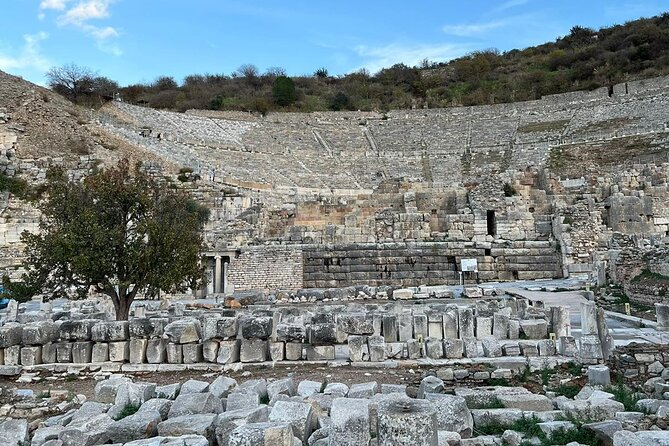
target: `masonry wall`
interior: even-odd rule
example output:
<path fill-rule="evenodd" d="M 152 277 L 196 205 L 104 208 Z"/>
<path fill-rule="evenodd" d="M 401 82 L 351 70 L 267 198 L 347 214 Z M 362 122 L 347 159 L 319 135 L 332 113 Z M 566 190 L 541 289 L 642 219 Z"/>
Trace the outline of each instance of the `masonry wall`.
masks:
<path fill-rule="evenodd" d="M 478 278 L 482 280 L 517 280 L 561 277 L 560 255 L 550 242 L 532 241 L 518 241 L 501 243 L 447 242 L 360 244 L 304 247 L 304 288 L 341 287 L 355 285 L 380 285 L 411 286 L 459 283 L 460 261 L 464 258 L 477 258 L 479 271 Z M 465 278 L 469 281 L 475 280 L 476 276 L 467 272 Z"/>
<path fill-rule="evenodd" d="M 292 290 L 303 288 L 303 255 L 300 247 L 270 246 L 250 246 L 242 249 L 238 258 L 232 259 L 228 275 L 228 282 L 234 285 L 235 290 L 249 290 L 266 289 L 275 290 L 279 289 Z"/>

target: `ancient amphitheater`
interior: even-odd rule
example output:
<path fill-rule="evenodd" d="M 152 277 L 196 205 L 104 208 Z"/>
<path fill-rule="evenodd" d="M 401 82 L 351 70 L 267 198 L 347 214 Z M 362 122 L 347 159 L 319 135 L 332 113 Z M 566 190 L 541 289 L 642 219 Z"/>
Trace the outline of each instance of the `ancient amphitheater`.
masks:
<path fill-rule="evenodd" d="M 551 96 L 530 102 L 474 107 L 362 113 L 271 114 L 263 117 L 242 113 L 195 111 L 182 114 L 111 102 L 98 111 L 79 110 L 52 93 L 0 72 L 0 174 L 41 183 L 49 166 L 62 165 L 74 181 L 98 167 L 128 157 L 144 161 L 144 168 L 189 191 L 213 211 L 206 227 L 208 284 L 188 294 L 134 302 L 129 321 L 115 321 L 109 301 L 96 296 L 83 301 L 14 303 L 0 313 L 0 445 L 71 446 L 104 444 L 149 445 L 310 446 L 581 445 L 648 446 L 668 444 L 669 412 L 669 305 L 667 288 L 635 277 L 669 277 L 669 77 L 631 82 L 608 89 Z M 0 194 L 0 267 L 13 278 L 21 274 L 21 231 L 36 231 L 40 215 L 32 204 L 6 191 Z M 653 320 L 610 310 L 621 290 Z M 610 386 L 612 373 L 637 391 L 630 395 Z"/>

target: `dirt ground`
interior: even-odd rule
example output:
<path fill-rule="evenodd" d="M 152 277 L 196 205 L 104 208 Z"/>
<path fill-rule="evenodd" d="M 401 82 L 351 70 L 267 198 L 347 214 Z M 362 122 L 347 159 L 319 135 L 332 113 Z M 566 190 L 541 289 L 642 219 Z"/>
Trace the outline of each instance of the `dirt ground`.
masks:
<path fill-rule="evenodd" d="M 291 376 L 296 382 L 304 380 L 311 380 L 323 382 L 340 382 L 348 385 L 365 382 L 375 381 L 381 384 L 403 384 L 417 387 L 425 373 L 430 370 L 430 366 L 407 368 L 400 367 L 393 369 L 355 368 L 348 365 L 333 367 L 321 365 L 303 364 L 277 365 L 273 367 L 255 367 L 236 372 L 210 372 L 194 371 L 174 372 L 124 373 L 137 381 L 156 382 L 159 386 L 176 383 L 182 383 L 190 379 L 206 381 L 210 382 L 220 375 L 224 375 L 236 379 L 239 383 L 252 379 L 263 378 L 268 379 L 278 379 Z M 39 377 L 43 379 L 38 382 L 26 383 L 17 382 L 16 378 L 12 379 L 0 378 L 0 387 L 13 388 L 32 390 L 35 395 L 48 391 L 60 390 L 84 395 L 88 398 L 92 398 L 97 381 L 93 375 L 89 374 L 77 377 L 60 374 L 50 374 L 42 372 Z"/>

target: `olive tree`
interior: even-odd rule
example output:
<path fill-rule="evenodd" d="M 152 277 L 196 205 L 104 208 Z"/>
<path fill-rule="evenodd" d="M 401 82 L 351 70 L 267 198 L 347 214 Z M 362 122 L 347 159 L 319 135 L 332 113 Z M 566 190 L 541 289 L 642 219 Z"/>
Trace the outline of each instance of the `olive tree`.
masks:
<path fill-rule="evenodd" d="M 39 203 L 43 216 L 38 234 L 24 232 L 22 239 L 26 245 L 27 260 L 24 281 L 15 289 L 22 289 L 26 294 L 43 293 L 49 298 L 64 297 L 76 299 L 86 297 L 91 290 L 109 295 L 115 307 L 117 320 L 127 320 L 132 301 L 141 293 L 148 298 L 155 297 L 160 290 L 176 292 L 198 287 L 203 277 L 203 270 L 199 261 L 203 245 L 202 227 L 208 217 L 208 210 L 197 203 L 186 193 L 169 187 L 145 174 L 137 167 L 131 168 L 128 161 L 124 160 L 114 167 L 89 176 L 82 182 L 68 181 L 62 172 L 51 172 L 46 187 L 46 197 Z"/>

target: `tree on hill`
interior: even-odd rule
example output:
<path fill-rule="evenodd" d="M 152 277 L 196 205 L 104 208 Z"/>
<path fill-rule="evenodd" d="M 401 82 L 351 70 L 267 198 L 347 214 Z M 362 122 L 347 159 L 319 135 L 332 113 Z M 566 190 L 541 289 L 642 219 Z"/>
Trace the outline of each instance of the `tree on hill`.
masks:
<path fill-rule="evenodd" d="M 276 103 L 283 107 L 290 105 L 297 100 L 297 96 L 294 82 L 291 78 L 284 76 L 280 76 L 275 79 L 272 89 L 272 94 Z"/>
<path fill-rule="evenodd" d="M 87 68 L 73 64 L 68 64 L 58 67 L 52 67 L 46 74 L 47 81 L 50 88 L 57 93 L 78 104 L 83 104 L 91 106 L 100 105 L 106 100 L 112 99 L 115 93 L 119 92 L 119 85 L 114 81 L 108 78 L 101 76 L 97 76 L 94 72 Z"/>
<path fill-rule="evenodd" d="M 132 302 L 139 293 L 149 298 L 157 296 L 159 291 L 182 292 L 188 288 L 197 289 L 203 277 L 203 270 L 198 259 L 203 248 L 202 226 L 208 217 L 208 211 L 183 192 L 171 189 L 151 178 L 136 167 L 132 170 L 125 159 L 115 167 L 90 176 L 82 182 L 68 181 L 61 171 L 50 171 L 46 189 L 47 197 L 39 204 L 43 214 L 39 234 L 23 233 L 22 238 L 26 245 L 26 272 L 21 283 L 9 284 L 9 292 L 15 299 L 26 299 L 37 293 L 44 293 L 49 298 L 85 298 L 91 289 L 109 296 L 114 304 L 117 320 L 127 320 Z"/>

